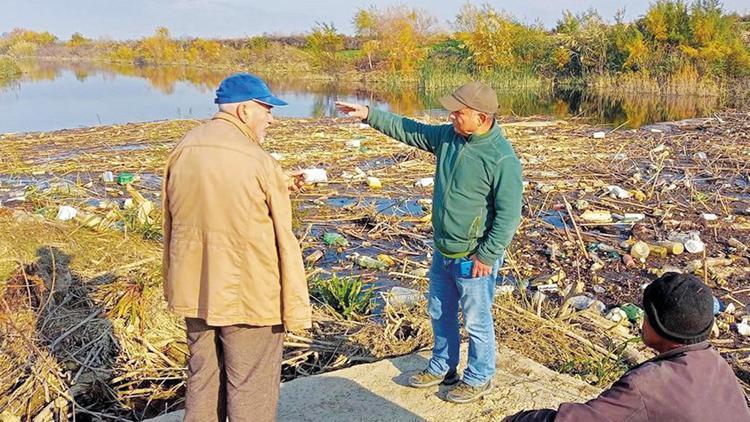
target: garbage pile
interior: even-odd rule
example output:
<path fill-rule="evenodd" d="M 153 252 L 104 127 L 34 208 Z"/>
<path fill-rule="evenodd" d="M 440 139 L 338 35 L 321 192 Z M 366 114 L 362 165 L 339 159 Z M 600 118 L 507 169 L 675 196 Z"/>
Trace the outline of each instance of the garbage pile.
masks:
<path fill-rule="evenodd" d="M 635 343 L 643 315 L 639 307 L 642 290 L 653 277 L 668 271 L 692 272 L 713 289 L 717 319 L 713 341 L 739 374 L 748 372 L 750 244 L 750 150 L 747 146 L 750 123 L 747 113 L 730 111 L 713 118 L 624 131 L 589 126 L 579 121 L 515 121 L 502 123 L 524 166 L 525 187 L 523 220 L 500 273 L 495 316 L 501 342 L 555 369 L 603 386 L 649 354 Z M 186 350 L 182 324 L 167 313 L 161 300 L 160 261 L 160 173 L 168 151 L 194 121 L 174 121 L 0 137 L 3 146 L 0 164 L 0 253 L 0 293 L 5 301 L 0 313 L 0 404 L 14 403 L 10 415 L 67 415 L 75 411 L 140 418 L 167 410 L 182 392 Z M 295 213 L 294 227 L 303 250 L 314 306 L 314 329 L 309 333 L 290 333 L 285 343 L 284 380 L 412 351 L 430 344 L 431 335 L 425 309 L 428 271 L 432 250 L 430 219 L 434 164 L 433 156 L 400 144 L 348 120 L 279 120 L 264 146 L 288 170 L 303 170 L 305 188 L 292 196 Z"/>

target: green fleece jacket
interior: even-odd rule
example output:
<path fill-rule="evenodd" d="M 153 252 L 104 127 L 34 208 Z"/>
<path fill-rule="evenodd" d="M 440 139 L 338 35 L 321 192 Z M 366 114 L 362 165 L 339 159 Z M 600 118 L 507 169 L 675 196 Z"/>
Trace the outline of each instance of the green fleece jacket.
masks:
<path fill-rule="evenodd" d="M 401 142 L 435 154 L 437 162 L 433 195 L 432 222 L 436 248 L 445 256 L 457 258 L 476 253 L 480 261 L 487 265 L 491 265 L 502 256 L 509 244 L 520 222 L 522 201 L 522 186 L 521 165 L 512 147 L 496 123 L 487 133 L 463 137 L 454 131 L 452 124 L 428 125 L 384 111 L 370 108 L 367 123 L 377 130 Z"/>

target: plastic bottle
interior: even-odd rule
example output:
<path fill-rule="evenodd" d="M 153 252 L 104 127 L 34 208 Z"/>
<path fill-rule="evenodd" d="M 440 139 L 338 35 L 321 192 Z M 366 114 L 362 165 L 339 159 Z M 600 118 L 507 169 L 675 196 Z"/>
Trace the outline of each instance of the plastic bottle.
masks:
<path fill-rule="evenodd" d="M 666 248 L 667 252 L 673 255 L 679 255 L 683 253 L 685 249 L 683 244 L 679 242 L 669 241 L 661 241 L 656 243 L 656 245 Z"/>
<path fill-rule="evenodd" d="M 630 253 L 633 258 L 638 260 L 644 262 L 649 255 L 650 251 L 649 245 L 642 241 L 637 241 L 631 246 Z"/>
<path fill-rule="evenodd" d="M 686 241 L 684 245 L 686 250 L 690 253 L 697 254 L 697 253 L 701 253 L 705 250 L 705 246 L 703 242 L 699 239 L 690 239 Z"/>

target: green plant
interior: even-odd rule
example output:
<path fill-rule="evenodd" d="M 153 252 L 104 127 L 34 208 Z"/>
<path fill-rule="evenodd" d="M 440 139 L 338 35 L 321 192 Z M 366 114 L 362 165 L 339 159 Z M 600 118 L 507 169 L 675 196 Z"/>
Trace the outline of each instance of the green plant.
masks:
<path fill-rule="evenodd" d="M 338 32 L 333 24 L 318 23 L 311 34 L 307 39 L 307 46 L 313 66 L 325 72 L 332 73 L 340 71 L 342 61 L 339 52 L 343 51 L 344 47 L 344 35 Z"/>
<path fill-rule="evenodd" d="M 565 363 L 559 368 L 559 372 L 580 376 L 588 382 L 597 386 L 609 386 L 620 377 L 628 368 L 627 362 L 624 359 L 624 354 L 626 347 L 630 344 L 642 341 L 639 337 L 634 337 L 616 346 L 609 354 L 587 359 L 574 359 Z"/>
<path fill-rule="evenodd" d="M 340 277 L 335 274 L 329 279 L 318 279 L 313 282 L 312 292 L 314 297 L 318 299 L 324 304 L 328 306 L 334 311 L 346 319 L 351 319 L 369 313 L 374 295 L 374 290 L 372 287 L 368 288 L 363 288 L 363 283 L 360 277 Z"/>

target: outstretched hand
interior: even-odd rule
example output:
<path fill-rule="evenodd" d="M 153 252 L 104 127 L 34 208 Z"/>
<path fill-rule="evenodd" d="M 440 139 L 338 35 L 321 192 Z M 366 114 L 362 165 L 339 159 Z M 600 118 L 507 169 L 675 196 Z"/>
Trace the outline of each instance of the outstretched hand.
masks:
<path fill-rule="evenodd" d="M 354 103 L 341 102 L 337 101 L 335 105 L 338 111 L 350 117 L 353 117 L 364 120 L 368 118 L 369 112 L 369 108 L 363 105 Z"/>

